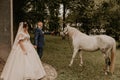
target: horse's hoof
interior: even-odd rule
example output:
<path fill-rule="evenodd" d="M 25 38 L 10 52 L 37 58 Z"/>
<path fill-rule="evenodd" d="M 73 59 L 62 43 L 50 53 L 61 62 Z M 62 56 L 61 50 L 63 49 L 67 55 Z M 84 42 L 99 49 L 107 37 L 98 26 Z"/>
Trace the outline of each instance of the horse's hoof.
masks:
<path fill-rule="evenodd" d="M 111 75 L 113 74 L 108 71 L 105 71 L 105 75 Z"/>
<path fill-rule="evenodd" d="M 82 65 L 84 64 L 79 64 L 80 67 L 84 66 Z"/>
<path fill-rule="evenodd" d="M 73 66 L 71 65 L 73 64 L 69 64 L 69 67 Z"/>
<path fill-rule="evenodd" d="M 108 75 L 108 72 L 105 72 L 105 75 Z"/>

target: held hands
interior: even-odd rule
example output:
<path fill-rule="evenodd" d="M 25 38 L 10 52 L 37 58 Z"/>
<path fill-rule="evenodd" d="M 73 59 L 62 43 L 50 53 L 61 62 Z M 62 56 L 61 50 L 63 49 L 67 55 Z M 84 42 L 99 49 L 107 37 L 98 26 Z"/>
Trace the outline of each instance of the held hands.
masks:
<path fill-rule="evenodd" d="M 34 48 L 37 48 L 36 44 L 35 46 L 34 44 Z"/>

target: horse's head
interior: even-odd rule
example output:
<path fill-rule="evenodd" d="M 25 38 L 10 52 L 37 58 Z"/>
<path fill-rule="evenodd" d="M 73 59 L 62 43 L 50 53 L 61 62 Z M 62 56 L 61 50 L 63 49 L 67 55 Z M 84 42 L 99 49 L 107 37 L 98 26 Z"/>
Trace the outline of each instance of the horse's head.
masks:
<path fill-rule="evenodd" d="M 67 24 L 63 31 L 64 35 L 67 35 L 69 31 L 70 26 Z"/>
<path fill-rule="evenodd" d="M 68 33 L 68 28 L 66 26 L 63 31 L 60 32 L 60 36 L 62 36 L 62 38 L 66 38 L 65 37 Z"/>
<path fill-rule="evenodd" d="M 67 35 L 68 33 L 68 28 L 66 26 L 63 31 L 64 35 Z"/>

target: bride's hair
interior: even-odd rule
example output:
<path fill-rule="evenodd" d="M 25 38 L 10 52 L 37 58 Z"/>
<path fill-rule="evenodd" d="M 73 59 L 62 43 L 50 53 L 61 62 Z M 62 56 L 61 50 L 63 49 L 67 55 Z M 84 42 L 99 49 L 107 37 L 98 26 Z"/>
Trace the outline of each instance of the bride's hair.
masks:
<path fill-rule="evenodd" d="M 23 28 L 27 28 L 28 26 L 27 22 L 23 22 Z"/>

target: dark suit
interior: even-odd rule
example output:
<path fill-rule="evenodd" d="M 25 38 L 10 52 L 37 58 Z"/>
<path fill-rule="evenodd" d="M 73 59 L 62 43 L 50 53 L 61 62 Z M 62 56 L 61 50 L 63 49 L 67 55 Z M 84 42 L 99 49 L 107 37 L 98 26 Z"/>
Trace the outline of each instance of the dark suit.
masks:
<path fill-rule="evenodd" d="M 36 28 L 35 31 L 34 43 L 37 47 L 37 51 L 40 58 L 42 57 L 43 53 L 44 40 L 44 34 L 42 30 L 38 28 Z"/>

